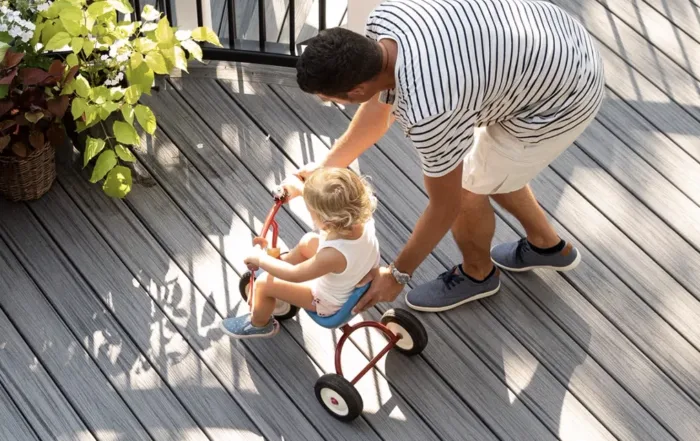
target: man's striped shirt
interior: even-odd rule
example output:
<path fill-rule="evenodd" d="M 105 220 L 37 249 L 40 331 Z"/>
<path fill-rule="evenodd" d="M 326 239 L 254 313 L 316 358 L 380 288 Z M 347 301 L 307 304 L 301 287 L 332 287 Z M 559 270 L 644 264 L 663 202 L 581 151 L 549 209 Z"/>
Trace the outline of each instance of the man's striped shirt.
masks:
<path fill-rule="evenodd" d="M 474 142 L 474 127 L 499 123 L 511 134 L 527 143 L 534 144 L 570 130 L 588 119 L 602 99 L 604 91 L 602 60 L 588 33 L 581 24 L 559 8 L 549 3 L 526 0 L 387 0 L 375 8 L 367 22 L 366 35 L 375 40 L 389 38 L 397 42 L 396 88 L 382 93 L 380 100 L 395 106 L 394 113 L 420 154 L 425 175 L 433 177 L 443 176 L 459 166 Z"/>

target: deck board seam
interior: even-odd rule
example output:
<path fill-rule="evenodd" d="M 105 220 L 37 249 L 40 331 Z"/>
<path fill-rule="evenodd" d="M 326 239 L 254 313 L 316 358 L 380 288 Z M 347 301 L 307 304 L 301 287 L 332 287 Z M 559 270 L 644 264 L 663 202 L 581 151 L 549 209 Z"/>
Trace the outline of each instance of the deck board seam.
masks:
<path fill-rule="evenodd" d="M 696 76 L 696 74 L 690 71 L 676 60 L 665 50 L 657 45 L 654 41 L 651 40 L 617 13 L 610 9 L 604 2 L 605 1 L 596 0 L 608 13 L 614 16 L 634 32 L 637 34 L 651 46 L 657 50 L 675 64 L 691 78 L 698 82 L 700 81 L 700 77 Z M 696 39 L 689 35 L 663 14 L 658 13 L 675 28 L 681 31 L 694 41 L 700 44 Z M 653 9 L 657 12 L 656 9 L 650 6 Z M 620 0 L 612 0 L 616 2 Z"/>
<path fill-rule="evenodd" d="M 6 249 L 10 251 L 15 257 L 16 262 L 22 269 L 34 286 L 35 289 L 40 293 L 50 309 L 63 324 L 68 332 L 76 342 L 80 342 L 80 338 L 75 333 L 72 327 L 68 325 L 65 319 L 60 313 L 52 301 L 28 269 L 22 260 L 13 251 L 9 243 L 0 234 L 0 243 L 4 243 Z M 26 344 L 40 363 L 44 366 L 44 370 L 73 409 L 75 413 L 86 428 L 92 435 L 95 439 L 99 439 L 96 433 L 93 429 L 87 422 L 64 389 L 50 370 L 46 368 L 40 357 L 31 346 Z M 143 432 L 151 441 L 155 441 L 146 427 L 139 417 L 129 405 L 120 392 L 112 383 L 109 378 L 98 363 L 97 363 L 91 355 L 90 360 L 97 370 L 105 379 L 117 396 L 121 399 L 125 406 L 134 417 L 143 430 Z M 25 203 L 28 209 L 28 213 L 35 218 L 38 223 L 43 229 L 45 234 L 49 237 L 57 252 L 61 253 L 70 264 L 75 267 L 72 261 L 60 247 L 41 221 L 29 207 L 30 204 Z M 11 316 L 0 306 L 12 325 L 25 342 L 27 342 L 26 338 Z M 82 348 L 83 344 L 78 344 Z M 89 351 L 85 351 L 89 356 Z"/>
<path fill-rule="evenodd" d="M 30 422 L 26 414 L 9 391 L 4 383 L 0 380 L 0 388 L 9 399 L 10 401 L 9 405 L 13 407 L 21 417 L 25 424 L 25 425 L 34 435 L 37 440 L 42 440 L 35 428 Z M 14 329 L 21 337 L 22 341 L 31 353 L 36 357 L 38 362 L 44 367 L 43 364 L 21 333 L 20 333 L 4 307 L 0 303 L 0 310 L 6 317 Z M 44 423 L 43 419 L 37 418 L 42 425 L 46 433 L 52 433 Z M 70 402 L 69 403 L 74 412 L 77 413 Z M 8 375 L 8 381 L 12 381 L 12 378 Z M 87 429 L 87 427 L 81 417 L 79 417 Z M 14 254 L 12 254 L 15 259 L 18 260 Z M 59 390 L 63 396 L 63 391 L 59 389 Z M 53 385 L 57 386 L 55 380 Z M 15 388 L 20 389 L 16 385 Z"/>

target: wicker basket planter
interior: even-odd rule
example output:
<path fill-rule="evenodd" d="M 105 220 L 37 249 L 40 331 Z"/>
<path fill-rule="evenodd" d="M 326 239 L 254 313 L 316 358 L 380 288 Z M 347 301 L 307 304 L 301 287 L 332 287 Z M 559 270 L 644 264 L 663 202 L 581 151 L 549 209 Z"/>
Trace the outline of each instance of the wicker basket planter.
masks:
<path fill-rule="evenodd" d="M 0 196 L 14 202 L 34 200 L 38 199 L 49 191 L 56 177 L 55 148 L 48 142 L 44 148 L 32 151 L 25 159 L 14 156 L 0 156 Z"/>

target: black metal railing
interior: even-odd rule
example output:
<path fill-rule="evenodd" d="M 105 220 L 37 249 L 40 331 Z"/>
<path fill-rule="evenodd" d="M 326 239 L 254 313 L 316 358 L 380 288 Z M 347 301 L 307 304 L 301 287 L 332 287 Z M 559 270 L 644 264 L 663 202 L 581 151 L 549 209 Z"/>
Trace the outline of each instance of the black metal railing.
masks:
<path fill-rule="evenodd" d="M 268 25 L 266 14 L 266 8 L 271 0 L 209 0 L 213 5 L 224 6 L 220 9 L 212 7 L 212 21 L 214 30 L 218 35 L 223 47 L 217 47 L 207 44 L 203 45 L 203 55 L 205 59 L 244 62 L 282 66 L 294 66 L 304 42 L 297 42 L 296 15 L 297 9 L 296 0 L 289 0 L 285 18 L 288 23 L 288 42 L 268 41 L 267 34 Z M 204 22 L 204 15 L 203 0 L 130 0 L 138 16 L 144 4 L 150 3 L 166 15 L 173 26 L 178 26 L 178 21 L 176 3 L 187 2 L 194 2 L 196 6 L 197 26 L 202 26 Z M 239 7 L 243 5 L 253 7 L 253 2 L 257 2 L 258 15 L 249 19 L 258 21 L 258 39 L 240 38 L 237 28 L 237 17 L 240 12 Z M 326 29 L 326 0 L 316 0 L 318 8 L 318 30 Z M 219 26 L 223 21 L 227 22 L 225 27 Z"/>

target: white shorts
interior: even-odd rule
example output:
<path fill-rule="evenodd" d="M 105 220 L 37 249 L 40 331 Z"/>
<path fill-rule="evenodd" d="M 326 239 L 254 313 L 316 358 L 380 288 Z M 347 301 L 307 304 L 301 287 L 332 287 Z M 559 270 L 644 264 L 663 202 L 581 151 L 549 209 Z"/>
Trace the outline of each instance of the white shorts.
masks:
<path fill-rule="evenodd" d="M 583 133 L 595 116 L 595 114 L 590 118 L 569 131 L 550 139 L 535 144 L 523 142 L 509 133 L 499 124 L 494 124 L 487 127 L 476 129 L 474 145 L 465 158 L 463 166 L 463 188 L 474 193 L 487 195 L 512 192 L 521 189 L 569 147 Z"/>

